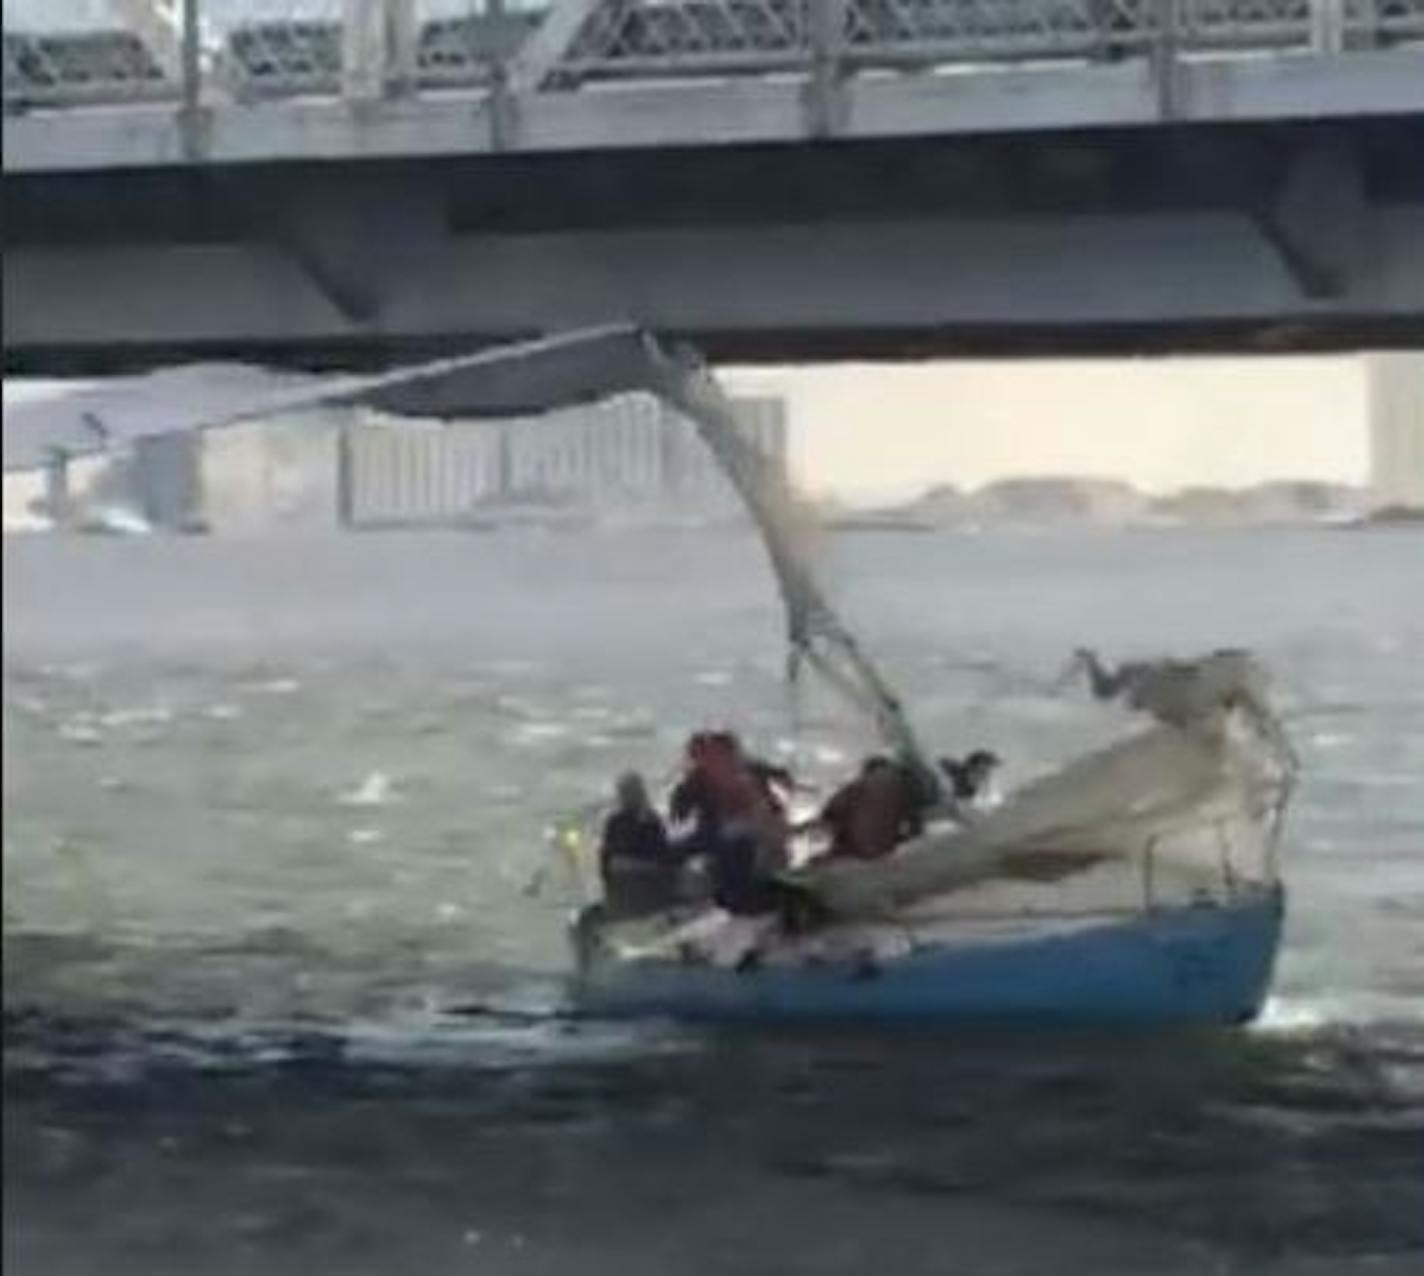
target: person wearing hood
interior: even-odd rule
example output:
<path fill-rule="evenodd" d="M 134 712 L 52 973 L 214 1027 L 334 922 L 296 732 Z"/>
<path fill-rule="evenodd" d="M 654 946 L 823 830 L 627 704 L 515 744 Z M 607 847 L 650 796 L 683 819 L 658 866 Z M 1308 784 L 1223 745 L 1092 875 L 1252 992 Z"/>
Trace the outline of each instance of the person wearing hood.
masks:
<path fill-rule="evenodd" d="M 669 841 L 664 822 L 651 804 L 645 783 L 637 772 L 627 772 L 616 781 L 616 806 L 604 824 L 599 856 L 605 899 L 611 913 L 618 916 L 636 916 L 666 908 L 676 901 L 682 857 Z"/>

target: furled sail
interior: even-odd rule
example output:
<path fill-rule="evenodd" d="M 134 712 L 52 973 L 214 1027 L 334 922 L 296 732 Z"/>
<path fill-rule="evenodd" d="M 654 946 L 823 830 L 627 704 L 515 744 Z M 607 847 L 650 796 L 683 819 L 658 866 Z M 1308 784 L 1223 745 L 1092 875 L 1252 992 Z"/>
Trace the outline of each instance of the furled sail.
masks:
<path fill-rule="evenodd" d="M 1215 652 L 1197 661 L 1173 660 L 1144 665 L 1133 707 L 1157 719 L 1152 726 L 1105 748 L 1081 756 L 1015 791 L 1001 807 L 966 826 L 933 829 L 883 861 L 832 863 L 808 869 L 798 876 L 830 913 L 844 918 L 888 915 L 930 898 L 1004 878 L 1053 883 L 1071 874 L 1126 865 L 1132 872 L 1161 870 L 1201 886 L 1226 874 L 1264 882 L 1274 880 L 1276 850 L 1297 767 L 1295 756 L 1266 698 L 1264 670 L 1244 652 Z"/>

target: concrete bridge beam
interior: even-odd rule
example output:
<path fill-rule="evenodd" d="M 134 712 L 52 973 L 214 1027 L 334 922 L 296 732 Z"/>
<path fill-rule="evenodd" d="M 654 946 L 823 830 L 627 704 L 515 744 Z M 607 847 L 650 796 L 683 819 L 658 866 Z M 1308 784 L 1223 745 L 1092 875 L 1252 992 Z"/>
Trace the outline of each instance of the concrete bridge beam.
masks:
<path fill-rule="evenodd" d="M 1424 206 L 1372 205 L 1360 211 L 1359 229 L 1371 248 L 1340 293 L 1309 292 L 1246 211 L 1068 217 L 928 218 L 871 223 L 449 236 L 401 269 L 370 276 L 375 303 L 367 314 L 342 304 L 311 270 L 272 243 L 23 248 L 8 252 L 4 280 L 6 358 L 12 368 L 53 368 L 105 349 L 142 358 L 263 352 L 263 357 L 308 359 L 329 348 L 368 353 L 371 358 L 620 319 L 696 337 L 713 348 L 774 359 L 871 345 L 887 333 L 916 350 L 1125 348 L 1193 343 L 1186 335 L 1293 326 L 1300 333 L 1334 332 L 1346 347 L 1371 323 L 1411 328 L 1424 341 Z"/>

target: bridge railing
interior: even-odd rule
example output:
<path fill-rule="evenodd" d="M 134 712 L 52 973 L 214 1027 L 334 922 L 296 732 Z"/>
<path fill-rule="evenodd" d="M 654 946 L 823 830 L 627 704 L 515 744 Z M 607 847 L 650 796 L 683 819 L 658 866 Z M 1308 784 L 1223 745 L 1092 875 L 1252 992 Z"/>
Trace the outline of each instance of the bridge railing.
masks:
<path fill-rule="evenodd" d="M 1092 62 L 1161 55 L 1192 59 L 1230 52 L 1347 51 L 1424 40 L 1424 0 L 551 0 L 280 0 L 7 0 L 4 11 L 4 103 L 7 111 L 162 101 L 241 101 L 308 96 L 363 98 L 454 89 L 564 91 L 595 81 L 822 72 L 844 77 L 879 69 L 902 70 L 1038 62 Z"/>

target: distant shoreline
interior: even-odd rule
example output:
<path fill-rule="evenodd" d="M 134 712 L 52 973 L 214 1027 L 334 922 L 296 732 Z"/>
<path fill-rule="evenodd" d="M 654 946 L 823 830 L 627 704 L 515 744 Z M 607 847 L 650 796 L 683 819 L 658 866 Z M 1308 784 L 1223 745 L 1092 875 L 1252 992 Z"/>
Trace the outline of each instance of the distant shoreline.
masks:
<path fill-rule="evenodd" d="M 1160 496 L 1148 495 L 1122 480 L 1091 477 L 1044 476 L 1000 481 L 970 493 L 941 485 L 908 502 L 869 509 L 822 508 L 822 523 L 829 531 L 867 533 L 1008 529 L 1050 529 L 1074 527 L 1236 529 L 1258 527 L 1340 527 L 1424 524 L 1424 507 L 1400 505 L 1375 507 L 1365 488 L 1306 480 L 1269 482 L 1243 489 L 1195 487 Z"/>

